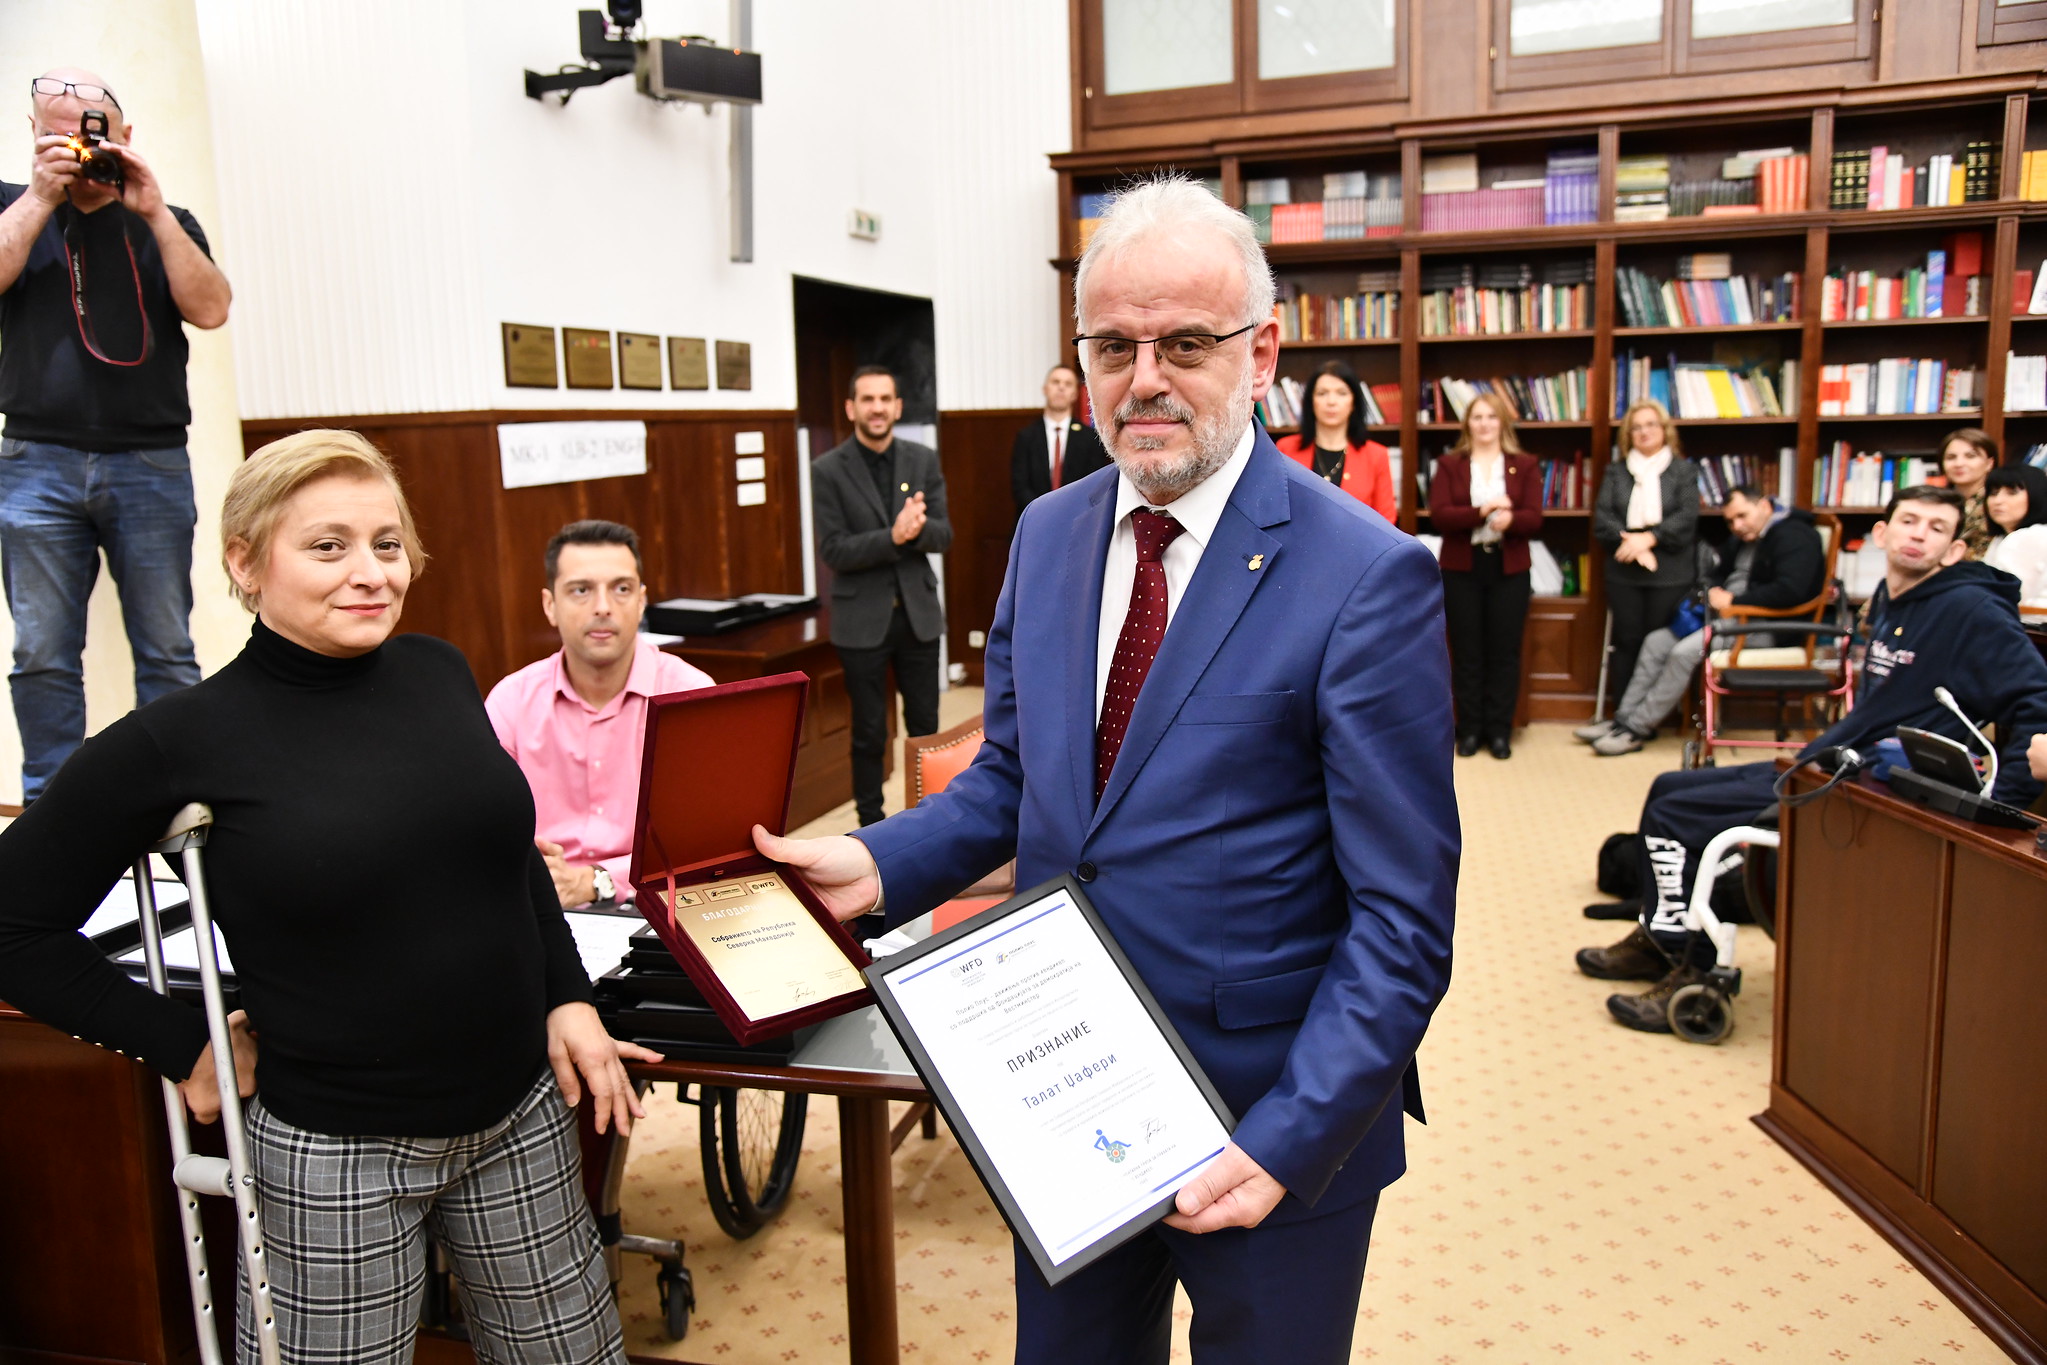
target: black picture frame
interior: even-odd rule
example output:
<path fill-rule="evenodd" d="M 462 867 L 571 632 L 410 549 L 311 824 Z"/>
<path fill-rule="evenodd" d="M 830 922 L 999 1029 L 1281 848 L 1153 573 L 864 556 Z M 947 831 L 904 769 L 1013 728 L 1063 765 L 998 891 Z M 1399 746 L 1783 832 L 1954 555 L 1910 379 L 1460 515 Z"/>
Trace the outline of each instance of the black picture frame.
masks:
<path fill-rule="evenodd" d="M 1099 1236 L 1080 1252 L 1055 1264 L 948 1086 L 906 1018 L 889 978 L 1001 920 L 1013 918 L 1063 891 L 1070 898 L 1201 1095 L 1230 1134 L 1236 1129 L 1236 1119 L 1075 879 L 1067 873 L 1022 892 L 904 950 L 875 961 L 864 970 L 880 1012 L 904 1048 L 951 1129 L 967 1159 L 1046 1282 L 1054 1287 L 1149 1228 L 1173 1208 L 1178 1189 Z"/>

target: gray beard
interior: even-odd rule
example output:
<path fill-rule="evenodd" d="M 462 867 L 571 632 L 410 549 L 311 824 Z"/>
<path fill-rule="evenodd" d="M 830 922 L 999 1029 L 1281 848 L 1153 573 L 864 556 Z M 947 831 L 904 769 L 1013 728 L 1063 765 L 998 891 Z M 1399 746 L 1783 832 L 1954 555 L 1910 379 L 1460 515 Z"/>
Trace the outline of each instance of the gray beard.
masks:
<path fill-rule="evenodd" d="M 1226 402 L 1205 418 L 1170 397 L 1144 401 L 1127 400 L 1114 412 L 1107 447 L 1119 470 L 1151 501 L 1168 503 L 1199 485 L 1229 461 L 1251 417 L 1253 372 L 1248 364 L 1242 370 L 1238 384 Z M 1189 423 L 1191 447 L 1179 460 L 1162 466 L 1139 460 L 1139 453 L 1160 449 L 1163 443 L 1156 438 L 1125 436 L 1124 423 L 1142 416 L 1161 416 Z"/>

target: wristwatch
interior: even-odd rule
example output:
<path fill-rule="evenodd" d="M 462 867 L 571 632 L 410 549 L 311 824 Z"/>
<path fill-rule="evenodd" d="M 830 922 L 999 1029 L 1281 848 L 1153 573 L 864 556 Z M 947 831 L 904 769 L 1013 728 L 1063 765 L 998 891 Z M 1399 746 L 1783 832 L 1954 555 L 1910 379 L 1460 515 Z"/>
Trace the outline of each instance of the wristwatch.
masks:
<path fill-rule="evenodd" d="M 607 868 L 601 865 L 596 865 L 591 868 L 594 892 L 593 901 L 598 902 L 611 902 L 615 900 L 615 883 Z"/>

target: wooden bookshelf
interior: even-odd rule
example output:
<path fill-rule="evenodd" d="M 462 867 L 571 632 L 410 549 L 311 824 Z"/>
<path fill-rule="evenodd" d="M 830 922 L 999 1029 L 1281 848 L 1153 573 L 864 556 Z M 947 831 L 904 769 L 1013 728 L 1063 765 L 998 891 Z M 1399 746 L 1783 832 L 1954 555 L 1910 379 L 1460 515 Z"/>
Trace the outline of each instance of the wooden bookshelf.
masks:
<path fill-rule="evenodd" d="M 2008 417 L 2047 440 L 2046 414 L 2004 412 L 2005 354 L 2047 351 L 2047 318 L 2013 308 L 2015 275 L 2047 263 L 2047 203 L 2019 199 L 2018 153 L 2047 145 L 2047 100 L 2032 108 L 2042 79 L 2031 73 L 1717 100 L 1706 106 L 1671 104 L 1398 122 L 1389 129 L 1258 137 L 1220 132 L 1208 143 L 1054 155 L 1062 195 L 1059 269 L 1070 299 L 1078 197 L 1167 166 L 1214 177 L 1240 196 L 1243 179 L 1401 165 L 1404 227 L 1392 237 L 1269 245 L 1266 254 L 1278 279 L 1399 268 L 1399 337 L 1284 343 L 1279 372 L 1303 380 L 1322 358 L 1349 358 L 1367 384 L 1398 383 L 1405 420 L 1374 435 L 1401 450 L 1400 524 L 1411 531 L 1426 520 L 1413 474 L 1447 447 L 1456 423 L 1417 421 L 1424 380 L 1548 375 L 1589 366 L 1588 417 L 1578 422 L 1518 422 L 1529 454 L 1550 459 L 1582 453 L 1594 491 L 1614 450 L 1614 360 L 1625 351 L 1666 363 L 1736 363 L 1722 353 L 1797 361 L 1793 416 L 1677 420 L 1688 455 L 1742 455 L 1772 464 L 1788 448 L 1794 501 L 1809 507 L 1816 459 L 1840 439 L 1864 450 L 1928 451 L 1947 427 L 1980 426 L 2004 442 Z M 1426 155 L 1473 150 L 1503 166 L 1571 146 L 1598 148 L 1599 222 L 1423 233 L 1418 173 Z M 1431 264 L 1564 260 L 1571 252 L 1594 261 L 1590 328 L 1472 335 L 1421 335 L 1421 278 Z M 1617 166 L 1622 155 L 1653 154 L 1704 165 L 1721 152 L 1788 145 L 1811 158 L 1805 204 L 1795 212 L 1613 222 Z M 1583 597 L 1539 600 L 1530 625 L 1530 716 L 1561 719 L 1589 714 L 1603 612 L 1602 559 L 1585 512 L 1547 512 L 1556 555 L 1589 555 Z M 1627 328 L 1615 278 L 1620 266 L 1671 279 L 1666 262 L 1693 251 L 1729 252 L 1736 275 L 1797 276 L 1800 311 L 1789 320 Z M 1991 136 L 2002 157 L 1991 200 L 1875 211 L 1829 209 L 1832 152 L 1881 145 L 1946 154 Z M 1981 234 L 1982 314 L 1823 322 L 1820 302 L 1830 269 L 1897 271 L 1890 263 L 1923 257 L 1957 231 Z M 1818 398 L 1822 367 L 1891 357 L 1932 358 L 1982 371 L 1983 411 L 1821 417 Z M 1816 508 L 1865 519 L 1880 508 Z"/>

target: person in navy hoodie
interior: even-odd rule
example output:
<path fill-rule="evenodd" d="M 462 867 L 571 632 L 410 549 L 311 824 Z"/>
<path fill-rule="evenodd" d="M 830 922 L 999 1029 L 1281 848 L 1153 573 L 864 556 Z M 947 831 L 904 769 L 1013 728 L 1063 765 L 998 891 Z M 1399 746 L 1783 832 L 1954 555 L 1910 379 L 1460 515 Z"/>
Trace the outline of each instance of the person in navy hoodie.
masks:
<path fill-rule="evenodd" d="M 1924 729 L 1979 748 L 1956 715 L 1934 695 L 1942 686 L 1980 727 L 1994 721 L 2002 747 L 1995 799 L 2022 808 L 2037 800 L 2044 784 L 2030 772 L 2026 752 L 2035 735 L 2047 732 L 2047 666 L 2018 621 L 2019 580 L 2009 574 L 1968 558 L 1968 544 L 1960 537 L 1964 500 L 1951 489 L 1921 486 L 1899 492 L 1871 533 L 1887 554 L 1887 574 L 1868 603 L 1868 647 L 1856 706 L 1797 755 L 1801 761 L 1826 758 L 1826 751 L 1841 745 L 1868 756 L 1901 725 Z M 1610 996 L 1607 1008 L 1623 1025 L 1643 1031 L 1670 1032 L 1665 1006 L 1674 990 L 1703 978 L 1715 959 L 1709 939 L 1685 929 L 1682 921 L 1701 852 L 1713 836 L 1774 806 L 1775 762 L 1665 773 L 1653 783 L 1638 826 L 1643 890 L 1641 920 L 1625 941 L 1611 947 L 1580 950 L 1579 970 L 1600 979 L 1655 981 L 1646 994 Z"/>

